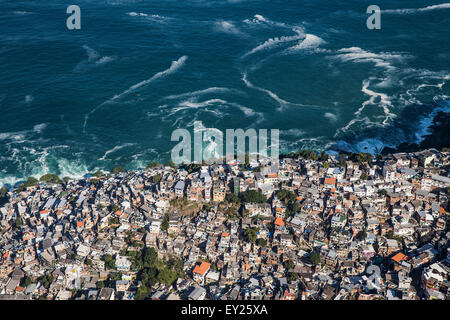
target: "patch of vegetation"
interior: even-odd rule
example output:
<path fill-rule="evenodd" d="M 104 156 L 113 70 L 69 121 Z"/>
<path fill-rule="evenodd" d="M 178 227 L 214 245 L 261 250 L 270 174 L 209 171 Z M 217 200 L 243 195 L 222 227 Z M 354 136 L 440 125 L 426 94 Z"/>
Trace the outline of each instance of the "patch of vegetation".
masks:
<path fill-rule="evenodd" d="M 135 298 L 137 300 L 143 300 L 147 298 L 151 292 L 152 287 L 157 283 L 162 283 L 168 286 L 172 284 L 177 278 L 185 276 L 182 269 L 183 267 L 183 263 L 181 259 L 175 257 L 171 257 L 167 260 L 158 260 L 156 249 L 147 247 L 140 251 L 128 251 L 126 256 L 129 256 L 132 263 L 132 268 L 137 271 L 137 279 L 141 281 L 141 285 L 138 289 Z"/>
<path fill-rule="evenodd" d="M 39 182 L 36 178 L 32 177 L 28 177 L 27 181 L 24 183 L 18 186 L 16 190 L 19 192 L 25 191 L 28 187 L 36 186 Z"/>
<path fill-rule="evenodd" d="M 47 274 L 43 276 L 40 280 L 45 288 L 48 289 L 53 282 L 54 280 L 53 276 L 49 274 Z"/>
<path fill-rule="evenodd" d="M 313 265 L 319 265 L 321 260 L 320 253 L 317 251 L 315 251 L 311 254 L 310 259 Z"/>
<path fill-rule="evenodd" d="M 115 259 L 110 254 L 106 254 L 103 256 L 103 260 L 105 263 L 105 265 L 107 269 L 114 269 L 116 268 L 115 263 Z"/>
<path fill-rule="evenodd" d="M 244 231 L 245 239 L 251 243 L 255 243 L 255 242 L 257 239 L 257 233 L 259 232 L 259 228 L 255 227 L 251 227 L 253 228 L 248 228 Z"/>
<path fill-rule="evenodd" d="M 184 164 L 179 167 L 185 170 L 190 174 L 190 173 L 198 171 L 201 167 L 201 165 L 196 163 L 192 163 L 188 164 Z"/>
<path fill-rule="evenodd" d="M 116 174 L 124 172 L 126 172 L 125 168 L 124 168 L 121 166 L 116 166 L 112 168 L 111 171 L 112 174 Z"/>
<path fill-rule="evenodd" d="M 4 203 L 8 202 L 9 198 L 8 200 L 8 195 L 9 189 L 7 187 L 3 187 L 1 188 L 0 189 L 0 205 L 4 204 Z"/>
<path fill-rule="evenodd" d="M 44 174 L 40 179 L 41 182 L 57 184 L 60 184 L 64 182 L 57 176 L 59 175 L 53 174 Z"/>
<path fill-rule="evenodd" d="M 103 176 L 104 175 L 102 171 L 99 170 L 97 171 L 94 173 L 93 172 L 93 176 L 99 178 Z"/>
<path fill-rule="evenodd" d="M 171 160 L 169 161 L 164 165 L 175 169 L 177 169 L 177 167 L 175 163 Z"/>
<path fill-rule="evenodd" d="M 152 179 L 152 183 L 155 183 L 156 184 L 160 182 L 161 178 L 161 176 L 159 175 L 155 175 L 150 179 Z"/>
<path fill-rule="evenodd" d="M 240 196 L 241 201 L 245 203 L 263 203 L 267 201 L 267 199 L 260 191 L 252 190 L 247 190 L 243 192 L 242 192 Z"/>
<path fill-rule="evenodd" d="M 285 204 L 286 208 L 286 214 L 285 212 L 286 217 L 289 217 L 293 215 L 300 210 L 300 204 L 297 200 L 296 202 L 296 197 L 295 193 L 289 190 L 283 189 L 277 191 L 277 195 L 281 201 Z"/>
<path fill-rule="evenodd" d="M 267 240 L 263 239 L 264 238 L 260 238 L 256 240 L 256 242 L 258 246 L 265 247 L 267 244 Z"/>
<path fill-rule="evenodd" d="M 160 227 L 161 227 L 161 230 L 166 231 L 168 230 L 169 226 L 169 215 L 166 213 L 163 218 L 163 220 Z"/>
<path fill-rule="evenodd" d="M 160 166 L 161 164 L 155 161 L 152 162 L 151 162 L 147 165 L 146 169 L 154 168 Z"/>
<path fill-rule="evenodd" d="M 239 198 L 236 194 L 232 193 L 227 193 L 225 197 L 226 202 L 231 203 L 240 203 Z"/>

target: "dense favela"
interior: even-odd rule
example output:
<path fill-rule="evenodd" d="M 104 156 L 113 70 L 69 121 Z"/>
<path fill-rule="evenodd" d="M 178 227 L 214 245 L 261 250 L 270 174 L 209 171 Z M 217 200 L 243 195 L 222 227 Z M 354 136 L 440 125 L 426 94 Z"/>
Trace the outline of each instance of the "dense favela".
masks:
<path fill-rule="evenodd" d="M 310 150 L 284 155 L 277 161 L 245 159 L 243 163 L 173 165 L 152 162 L 143 170 L 126 171 L 118 166 L 110 172 L 99 171 L 78 180 L 62 179 L 55 175 L 45 175 L 38 180 L 32 177 L 12 191 L 2 188 L 0 214 L 0 299 L 93 300 L 389 300 L 449 299 L 450 261 L 448 218 L 450 186 L 448 172 L 450 152 L 445 148 L 441 151 L 432 149 L 411 153 L 397 153 L 374 157 L 368 154 L 319 154 Z"/>

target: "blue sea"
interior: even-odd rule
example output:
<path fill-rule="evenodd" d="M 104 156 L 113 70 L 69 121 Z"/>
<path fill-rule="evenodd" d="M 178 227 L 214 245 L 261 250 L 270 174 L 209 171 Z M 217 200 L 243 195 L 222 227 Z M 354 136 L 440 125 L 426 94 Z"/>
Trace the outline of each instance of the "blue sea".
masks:
<path fill-rule="evenodd" d="M 39 177 L 48 172 L 62 176 L 81 177 L 90 172 L 120 165 L 132 170 L 143 167 L 152 160 L 167 161 L 176 142 L 170 142 L 171 133 L 178 128 L 192 130 L 194 121 L 202 121 L 204 126 L 218 129 L 251 128 L 280 129 L 281 152 L 305 149 L 379 153 L 384 146 L 394 146 L 404 142 L 421 142 L 438 110 L 450 111 L 450 3 L 435 1 L 362 1 L 226 0 L 142 1 L 136 0 L 8 1 L 0 0 L 0 184 L 14 185 L 30 176 Z M 367 7 L 373 4 L 381 6 L 381 30 L 370 30 L 366 27 Z M 66 8 L 73 3 L 81 8 L 81 30 L 68 30 Z"/>

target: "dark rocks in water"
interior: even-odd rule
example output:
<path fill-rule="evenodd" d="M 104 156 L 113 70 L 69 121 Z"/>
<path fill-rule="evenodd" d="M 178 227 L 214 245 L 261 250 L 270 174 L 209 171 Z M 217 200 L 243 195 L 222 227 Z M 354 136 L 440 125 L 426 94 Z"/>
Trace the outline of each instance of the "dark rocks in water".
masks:
<path fill-rule="evenodd" d="M 431 134 L 425 136 L 423 141 L 419 144 L 413 143 L 405 143 L 399 144 L 396 148 L 392 148 L 386 147 L 382 150 L 382 154 L 387 154 L 399 152 L 413 152 L 420 151 L 426 149 L 434 148 L 439 150 L 450 147 L 450 113 L 440 111 L 436 115 L 433 120 L 433 124 L 430 126 Z"/>

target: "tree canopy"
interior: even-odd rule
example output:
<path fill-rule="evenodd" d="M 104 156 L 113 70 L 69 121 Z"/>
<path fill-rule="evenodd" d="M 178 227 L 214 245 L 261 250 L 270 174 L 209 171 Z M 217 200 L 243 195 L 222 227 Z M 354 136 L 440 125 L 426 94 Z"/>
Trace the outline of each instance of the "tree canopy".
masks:
<path fill-rule="evenodd" d="M 127 171 L 125 170 L 126 169 L 121 166 L 116 166 L 112 168 L 111 171 L 112 174 L 116 174 Z"/>
<path fill-rule="evenodd" d="M 64 182 L 55 174 L 44 174 L 40 179 L 41 182 L 50 183 L 58 184 Z"/>
<path fill-rule="evenodd" d="M 256 241 L 257 237 L 257 233 L 259 232 L 259 228 L 255 227 L 251 228 L 247 228 L 244 232 L 244 234 L 246 238 L 249 242 L 254 243 Z"/>
<path fill-rule="evenodd" d="M 267 199 L 260 191 L 252 190 L 247 190 L 243 192 L 242 192 L 240 196 L 241 200 L 246 203 L 263 203 L 267 201 Z"/>

